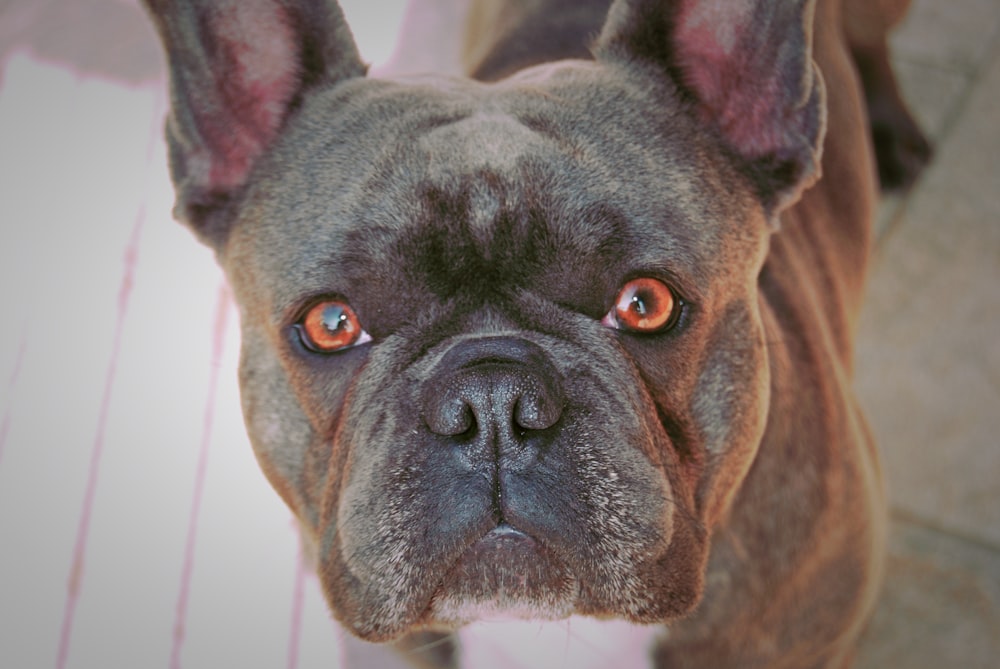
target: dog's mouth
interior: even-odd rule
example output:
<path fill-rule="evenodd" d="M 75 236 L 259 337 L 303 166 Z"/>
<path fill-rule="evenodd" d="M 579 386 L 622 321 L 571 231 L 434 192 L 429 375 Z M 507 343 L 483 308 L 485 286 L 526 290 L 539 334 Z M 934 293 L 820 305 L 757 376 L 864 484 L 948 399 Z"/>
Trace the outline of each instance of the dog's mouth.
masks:
<path fill-rule="evenodd" d="M 445 575 L 433 596 L 427 611 L 427 624 L 459 626 L 475 620 L 503 618 L 559 619 L 572 615 L 578 592 L 577 580 L 558 557 L 541 542 L 511 525 L 504 523 L 494 528 L 469 546 Z"/>

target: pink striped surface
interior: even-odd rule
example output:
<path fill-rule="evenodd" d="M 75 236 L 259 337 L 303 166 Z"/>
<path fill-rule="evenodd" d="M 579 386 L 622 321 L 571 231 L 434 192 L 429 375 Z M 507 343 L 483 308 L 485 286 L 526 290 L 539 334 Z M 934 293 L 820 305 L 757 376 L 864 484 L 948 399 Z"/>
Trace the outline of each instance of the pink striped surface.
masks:
<path fill-rule="evenodd" d="M 0 175 L 4 191 L 0 208 L 0 303 L 5 327 L 0 335 L 0 594 L 0 667 L 92 667 L 339 666 L 341 632 L 334 626 L 300 560 L 296 533 L 289 530 L 288 512 L 260 475 L 243 431 L 235 375 L 238 340 L 231 298 L 210 254 L 169 217 L 172 199 L 161 132 L 166 90 L 162 80 L 136 86 L 83 75 L 24 51 L 7 55 L 0 80 Z"/>
<path fill-rule="evenodd" d="M 0 361 L 0 667 L 286 667 L 342 666 L 343 632 L 333 624 L 314 577 L 302 565 L 298 538 L 287 510 L 262 477 L 243 429 L 235 375 L 239 345 L 233 303 L 211 253 L 171 218 L 172 199 L 162 129 L 167 103 L 166 81 L 147 61 L 155 34 L 133 0 L 76 0 L 67 4 L 15 2 L 0 9 Z M 401 16 L 402 1 L 380 5 L 380 17 L 356 20 L 360 40 L 383 43 L 368 54 L 377 62 L 388 57 L 395 28 L 386 31 L 385 12 Z M 348 13 L 366 4 L 347 2 Z"/>
<path fill-rule="evenodd" d="M 229 308 L 229 295 L 227 285 L 220 286 L 216 311 L 210 373 L 196 475 L 184 556 L 183 568 L 178 597 L 170 664 L 171 669 L 181 669 L 181 656 L 195 555 L 197 525 L 205 483 L 215 409 L 215 400 L 219 369 L 222 361 Z"/>
<path fill-rule="evenodd" d="M 264 667 L 403 667 L 399 657 L 348 638 L 333 622 L 314 576 L 306 571 L 290 514 L 262 476 L 243 429 L 236 379 L 239 344 L 233 303 L 211 253 L 170 217 L 173 197 L 162 135 L 167 85 L 156 69 L 131 68 L 130 54 L 103 51 L 104 47 L 138 48 L 155 37 L 132 0 L 76 0 L 72 3 L 15 1 L 0 11 L 0 380 L 0 667 L 70 669 Z M 343 2 L 363 50 L 376 63 L 388 57 L 397 25 L 403 2 L 379 3 L 377 15 L 363 15 L 372 2 Z M 568 641 L 585 639 L 574 624 L 562 623 L 552 638 L 553 655 L 542 655 L 540 666 L 585 668 L 608 659 L 599 645 L 584 643 L 584 654 L 570 654 Z M 450 35 L 458 32 L 431 13 L 416 13 L 410 18 Z M 397 58 L 404 65 L 434 66 L 418 48 L 418 58 Z M 507 656 L 484 642 L 480 650 L 496 662 Z M 488 637 L 484 629 L 472 629 L 470 640 Z M 540 632 L 528 625 L 525 639 L 539 639 Z M 117 29 L 125 15 L 134 34 Z M 80 61 L 67 55 L 76 47 Z"/>
<path fill-rule="evenodd" d="M 123 328 L 132 291 L 140 237 L 145 217 L 144 208 L 140 208 L 125 250 L 123 276 L 119 290 L 111 356 L 108 364 L 99 411 L 97 429 L 92 448 L 86 487 L 73 553 L 73 558 L 67 585 L 67 599 L 64 611 L 59 647 L 59 653 L 56 665 L 58 669 L 64 669 L 67 661 L 76 609 L 84 576 L 85 561 L 90 525 L 104 445 L 111 395 L 115 382 Z"/>
<path fill-rule="evenodd" d="M 26 343 L 26 339 L 22 335 L 15 358 L 13 370 L 10 374 L 7 386 L 7 392 L 8 396 L 13 395 L 18 379 L 23 361 Z M 0 423 L 0 466 L 2 466 L 3 460 L 3 452 L 10 426 L 10 408 L 8 404 L 4 409 Z"/>

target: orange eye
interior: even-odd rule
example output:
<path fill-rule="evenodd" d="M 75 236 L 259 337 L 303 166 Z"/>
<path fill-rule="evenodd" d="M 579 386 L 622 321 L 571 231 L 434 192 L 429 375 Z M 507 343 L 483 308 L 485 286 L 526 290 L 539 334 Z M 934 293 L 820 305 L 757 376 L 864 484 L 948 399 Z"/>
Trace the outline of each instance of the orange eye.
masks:
<path fill-rule="evenodd" d="M 304 344 L 313 351 L 323 353 L 331 353 L 371 340 L 370 336 L 363 330 L 356 314 L 348 305 L 342 302 L 330 300 L 321 302 L 313 306 L 306 314 L 299 327 Z"/>
<path fill-rule="evenodd" d="M 628 282 L 619 293 L 614 307 L 603 322 L 608 326 L 637 333 L 650 333 L 660 331 L 673 325 L 679 313 L 680 302 L 667 285 L 658 280 L 650 278 L 639 278 Z"/>

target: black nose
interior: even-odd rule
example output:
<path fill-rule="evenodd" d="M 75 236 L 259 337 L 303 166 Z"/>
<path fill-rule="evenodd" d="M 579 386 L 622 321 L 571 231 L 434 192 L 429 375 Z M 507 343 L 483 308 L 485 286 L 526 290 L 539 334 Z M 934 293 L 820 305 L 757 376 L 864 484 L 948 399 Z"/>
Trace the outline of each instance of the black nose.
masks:
<path fill-rule="evenodd" d="M 491 337 L 466 341 L 454 346 L 437 365 L 435 376 L 425 388 L 423 410 L 425 420 L 432 433 L 461 440 L 489 441 L 493 445 L 524 443 L 538 433 L 556 425 L 563 411 L 564 399 L 558 375 L 541 348 L 530 341 L 511 337 Z"/>

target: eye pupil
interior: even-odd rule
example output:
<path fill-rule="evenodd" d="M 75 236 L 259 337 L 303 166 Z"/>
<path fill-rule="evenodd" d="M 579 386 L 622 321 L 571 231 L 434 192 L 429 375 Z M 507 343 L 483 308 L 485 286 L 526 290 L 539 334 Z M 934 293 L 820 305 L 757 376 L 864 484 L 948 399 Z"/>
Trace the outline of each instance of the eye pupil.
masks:
<path fill-rule="evenodd" d="M 645 301 L 638 295 L 632 297 L 632 306 L 637 313 L 641 316 L 645 316 L 647 312 Z"/>
<path fill-rule="evenodd" d="M 334 306 L 328 306 L 323 310 L 322 319 L 322 323 L 331 333 L 335 333 L 339 330 L 345 327 L 349 327 L 347 322 L 348 318 L 342 307 L 338 305 Z"/>

